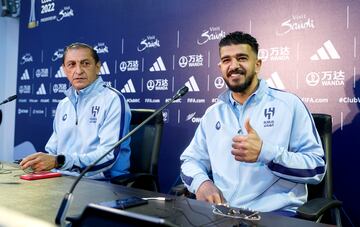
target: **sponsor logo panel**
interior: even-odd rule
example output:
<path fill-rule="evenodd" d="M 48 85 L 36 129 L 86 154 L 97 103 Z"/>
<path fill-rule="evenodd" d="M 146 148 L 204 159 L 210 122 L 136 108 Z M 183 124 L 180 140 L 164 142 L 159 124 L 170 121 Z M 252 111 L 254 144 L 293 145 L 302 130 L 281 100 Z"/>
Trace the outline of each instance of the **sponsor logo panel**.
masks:
<path fill-rule="evenodd" d="M 168 79 L 152 79 L 147 81 L 146 86 L 148 91 L 167 91 L 169 83 L 168 84 Z"/>
<path fill-rule="evenodd" d="M 268 49 L 259 49 L 258 56 L 258 58 L 265 62 L 266 61 L 286 61 L 290 60 L 290 48 L 286 46 L 282 46 L 278 47 L 272 47 Z"/>
<path fill-rule="evenodd" d="M 204 56 L 201 54 L 192 54 L 194 55 L 181 56 L 178 61 L 178 63 L 181 68 L 190 67 L 199 67 L 203 66 L 204 60 Z"/>
<path fill-rule="evenodd" d="M 29 53 L 27 53 L 23 55 L 20 60 L 20 65 L 23 65 L 30 62 L 33 62 L 33 58 L 31 54 Z"/>
<path fill-rule="evenodd" d="M 57 83 L 53 85 L 53 89 L 52 90 L 54 94 L 60 93 L 64 93 L 67 89 L 67 84 L 65 83 Z"/>
<path fill-rule="evenodd" d="M 307 97 L 302 97 L 301 100 L 305 103 L 314 103 L 318 104 L 323 103 L 328 103 L 329 101 L 329 99 L 327 98 L 323 98 Z"/>
<path fill-rule="evenodd" d="M 137 60 L 126 60 L 128 61 L 124 61 L 120 62 L 119 67 L 119 68 L 121 72 L 125 72 L 127 71 L 129 72 L 134 71 L 138 71 L 139 69 L 139 61 Z"/>
<path fill-rule="evenodd" d="M 340 97 L 338 101 L 340 103 L 346 103 L 344 104 L 352 103 L 356 103 L 356 104 L 360 103 L 360 97 Z"/>
<path fill-rule="evenodd" d="M 35 74 L 36 78 L 40 78 L 49 77 L 49 69 L 47 68 L 40 68 L 35 70 Z"/>
<path fill-rule="evenodd" d="M 306 31 L 315 29 L 315 20 L 309 17 L 305 14 L 301 14 L 299 15 L 293 15 L 289 18 L 282 22 L 279 29 L 276 31 L 276 35 L 281 36 L 288 34 L 292 32 L 301 31 Z"/>
<path fill-rule="evenodd" d="M 319 86 L 323 86 L 327 87 L 334 86 L 344 86 L 345 82 L 345 72 L 341 70 L 337 71 L 328 71 L 314 72 L 310 72 L 305 76 L 305 80 L 307 85 L 312 87 Z"/>
<path fill-rule="evenodd" d="M 26 108 L 18 108 L 17 111 L 17 115 L 23 115 L 21 114 L 29 115 L 30 114 L 30 110 Z"/>
<path fill-rule="evenodd" d="M 20 76 L 20 80 L 30 80 L 30 76 L 28 70 L 29 69 L 25 69 L 21 77 Z"/>
<path fill-rule="evenodd" d="M 98 54 L 109 53 L 109 49 L 104 42 L 100 42 L 96 45 L 95 45 L 94 49 Z"/>
<path fill-rule="evenodd" d="M 50 59 L 54 62 L 58 60 L 63 58 L 64 50 L 65 49 L 62 48 L 58 49 L 54 52 L 52 58 Z"/>
<path fill-rule="evenodd" d="M 122 93 L 136 93 L 136 91 L 133 83 L 131 79 L 129 79 L 125 84 L 121 90 Z"/>
<path fill-rule="evenodd" d="M 99 75 L 109 75 L 110 73 L 110 71 L 106 61 L 104 61 L 101 66 L 100 69 Z"/>
<path fill-rule="evenodd" d="M 224 77 L 218 76 L 220 77 L 216 77 L 214 81 L 214 85 L 216 89 L 221 89 L 225 86 L 225 82 L 223 78 Z"/>
<path fill-rule="evenodd" d="M 226 33 L 219 27 L 211 27 L 207 29 L 206 29 L 201 33 L 199 38 L 197 40 L 197 44 L 199 45 L 203 45 L 208 42 L 210 41 L 219 40 L 225 37 Z"/>
<path fill-rule="evenodd" d="M 21 94 L 31 94 L 31 85 L 20 85 L 18 88 L 18 93 Z"/>
<path fill-rule="evenodd" d="M 58 10 L 57 5 L 55 0 L 45 0 L 39 1 L 31 0 L 31 5 L 29 15 L 28 29 L 32 29 L 40 25 L 39 22 L 41 23 L 54 22 L 59 22 L 67 18 L 75 16 L 74 11 L 69 5 L 65 6 L 59 9 Z M 40 15 L 36 15 L 36 9 L 39 5 L 40 9 Z M 37 17 L 41 19 L 38 20 Z"/>
<path fill-rule="evenodd" d="M 283 90 L 285 89 L 285 86 L 282 81 L 278 73 L 277 72 L 273 72 L 271 75 L 271 77 L 266 80 L 267 83 L 269 87 L 270 87 Z"/>
<path fill-rule="evenodd" d="M 198 116 L 197 113 L 198 112 L 193 112 L 191 113 L 187 115 L 186 115 L 185 120 L 186 122 L 197 123 L 195 124 L 200 123 L 202 117 Z"/>
<path fill-rule="evenodd" d="M 187 86 L 189 88 L 189 92 L 199 92 L 200 90 L 194 76 L 191 76 L 187 82 L 186 81 L 185 86 Z"/>
<path fill-rule="evenodd" d="M 47 94 L 44 83 L 41 83 L 41 84 L 36 92 L 36 95 L 46 95 Z"/>
<path fill-rule="evenodd" d="M 56 73 L 54 77 L 57 78 L 66 78 L 67 77 L 62 66 L 61 66 L 57 72 Z"/>
<path fill-rule="evenodd" d="M 157 39 L 155 35 L 150 35 L 145 38 L 143 38 L 137 48 L 137 51 L 140 52 L 141 52 L 149 48 L 156 48 L 160 47 L 160 43 L 159 39 Z"/>
<path fill-rule="evenodd" d="M 159 56 L 150 68 L 149 71 L 151 72 L 166 71 L 166 68 L 163 61 L 161 57 Z"/>
<path fill-rule="evenodd" d="M 340 55 L 339 54 L 335 48 L 333 44 L 329 39 L 328 41 L 324 42 L 323 46 L 318 49 L 315 54 L 313 54 L 310 58 L 310 60 L 314 61 L 323 60 L 340 59 Z"/>

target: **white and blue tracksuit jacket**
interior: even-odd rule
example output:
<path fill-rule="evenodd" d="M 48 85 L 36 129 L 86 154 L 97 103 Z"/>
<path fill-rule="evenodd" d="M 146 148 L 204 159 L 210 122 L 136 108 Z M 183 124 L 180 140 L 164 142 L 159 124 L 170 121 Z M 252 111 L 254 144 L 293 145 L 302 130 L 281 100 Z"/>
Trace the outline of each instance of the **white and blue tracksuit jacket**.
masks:
<path fill-rule="evenodd" d="M 53 132 L 44 149 L 51 154 L 56 155 L 62 154 L 65 155 L 65 164 L 59 171 L 68 175 L 78 175 L 85 168 L 96 160 L 112 147 L 120 138 L 128 133 L 131 116 L 131 112 L 127 102 L 122 94 L 113 88 L 107 87 L 100 76 L 92 84 L 76 93 L 75 89 L 71 87 L 65 92 L 66 98 L 60 101 L 57 107 L 53 125 Z M 127 173 L 130 165 L 130 138 L 117 148 L 97 164 L 86 176 L 97 179 L 113 177 L 119 175 Z"/>
<path fill-rule="evenodd" d="M 315 184 L 321 181 L 325 173 L 324 151 L 311 114 L 297 96 L 280 90 L 269 88 L 264 80 L 260 80 L 260 84 L 256 92 L 249 97 L 245 103 L 241 105 L 234 101 L 229 90 L 220 95 L 217 102 L 207 109 L 200 123 L 190 144 L 181 155 L 181 176 L 182 180 L 191 192 L 195 193 L 202 182 L 209 179 L 208 173 L 212 173 L 214 183 L 222 192 L 226 200 L 231 206 L 248 208 L 264 212 L 279 210 L 293 211 L 307 200 L 307 189 L 306 184 Z M 246 118 L 250 118 L 250 124 L 257 132 L 263 143 L 257 162 L 249 163 L 236 161 L 231 153 L 232 145 L 232 139 L 237 133 L 248 134 L 244 125 Z"/>

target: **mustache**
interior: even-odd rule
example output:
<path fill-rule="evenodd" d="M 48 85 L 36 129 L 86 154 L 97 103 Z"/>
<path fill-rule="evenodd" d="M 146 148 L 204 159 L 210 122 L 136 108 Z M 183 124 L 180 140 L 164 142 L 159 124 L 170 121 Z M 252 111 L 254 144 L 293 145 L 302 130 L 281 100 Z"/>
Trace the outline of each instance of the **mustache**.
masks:
<path fill-rule="evenodd" d="M 239 68 L 232 70 L 228 72 L 228 75 L 235 74 L 246 74 L 246 70 Z"/>

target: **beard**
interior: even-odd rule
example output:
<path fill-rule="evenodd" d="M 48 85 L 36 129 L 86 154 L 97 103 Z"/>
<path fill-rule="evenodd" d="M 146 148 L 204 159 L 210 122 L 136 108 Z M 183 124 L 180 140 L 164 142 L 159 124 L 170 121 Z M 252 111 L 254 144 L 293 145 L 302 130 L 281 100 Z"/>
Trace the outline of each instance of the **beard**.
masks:
<path fill-rule="evenodd" d="M 252 82 L 254 77 L 255 77 L 255 73 L 253 72 L 252 74 L 246 75 L 246 73 L 240 73 L 245 77 L 245 81 L 241 84 L 233 85 L 230 84 L 229 80 L 225 80 L 225 82 L 230 90 L 233 92 L 241 93 L 247 90 L 250 86 Z"/>

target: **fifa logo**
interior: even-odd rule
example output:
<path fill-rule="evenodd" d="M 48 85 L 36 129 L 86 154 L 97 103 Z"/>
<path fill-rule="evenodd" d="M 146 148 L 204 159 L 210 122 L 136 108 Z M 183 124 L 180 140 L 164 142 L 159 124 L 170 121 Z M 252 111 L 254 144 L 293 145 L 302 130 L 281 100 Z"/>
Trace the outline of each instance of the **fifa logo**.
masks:
<path fill-rule="evenodd" d="M 271 107 L 264 110 L 264 115 L 269 121 L 270 119 L 270 118 L 274 116 L 275 111 L 275 107 Z"/>

